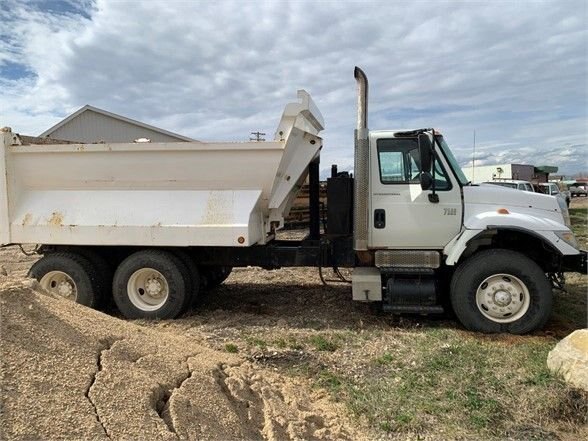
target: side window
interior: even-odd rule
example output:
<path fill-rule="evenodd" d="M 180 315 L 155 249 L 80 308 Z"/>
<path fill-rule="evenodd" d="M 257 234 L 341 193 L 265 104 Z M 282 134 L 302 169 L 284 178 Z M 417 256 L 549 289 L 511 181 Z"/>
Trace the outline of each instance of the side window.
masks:
<path fill-rule="evenodd" d="M 377 146 L 380 175 L 380 180 L 382 184 L 396 184 L 419 183 L 419 176 L 421 172 L 419 151 L 417 140 L 413 138 L 392 138 L 388 139 L 378 139 Z M 451 189 L 451 183 L 445 170 L 437 157 L 435 164 L 435 178 L 436 190 L 442 191 Z"/>
<path fill-rule="evenodd" d="M 405 182 L 405 176 L 404 169 L 405 171 L 404 157 L 402 152 L 392 151 L 379 151 L 380 175 L 382 183 Z"/>
<path fill-rule="evenodd" d="M 525 188 L 524 184 L 518 184 L 518 190 L 523 190 L 524 192 Z"/>

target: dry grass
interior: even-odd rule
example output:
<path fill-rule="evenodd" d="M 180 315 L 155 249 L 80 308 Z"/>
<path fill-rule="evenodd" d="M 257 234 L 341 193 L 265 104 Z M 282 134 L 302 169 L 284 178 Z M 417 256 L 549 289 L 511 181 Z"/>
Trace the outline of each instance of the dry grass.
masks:
<path fill-rule="evenodd" d="M 579 243 L 582 248 L 585 249 L 588 247 L 588 208 L 584 207 L 579 208 L 571 208 L 569 210 L 574 232 Z"/>
<path fill-rule="evenodd" d="M 586 405 L 576 413 L 563 404 L 568 400 L 569 388 L 549 373 L 545 364 L 547 353 L 552 347 L 552 342 L 530 339 L 514 343 L 485 339 L 448 328 L 426 331 L 394 353 L 385 352 L 372 360 L 371 373 L 359 380 L 346 383 L 346 400 L 356 415 L 366 415 L 370 422 L 385 431 L 431 433 L 441 428 L 446 436 L 451 438 L 464 435 L 501 438 L 519 433 L 523 427 L 545 432 L 555 425 L 554 429 L 568 430 L 586 422 Z M 561 418 L 562 406 L 567 412 L 567 420 Z"/>
<path fill-rule="evenodd" d="M 371 328 L 360 331 L 295 329 L 248 329 L 246 333 L 268 343 L 265 347 L 245 345 L 240 352 L 263 366 L 269 366 L 287 376 L 302 376 L 312 380 L 318 388 L 326 389 L 333 399 L 345 404 L 358 422 L 365 422 L 373 432 L 401 439 L 417 434 L 426 437 L 490 439 L 540 439 L 581 438 L 586 429 L 588 394 L 568 387 L 563 381 L 550 373 L 546 366 L 547 355 L 557 340 L 546 333 L 519 337 L 505 335 L 485 336 L 464 331 L 450 322 L 424 322 L 423 327 L 407 320 L 401 327 Z M 284 346 L 287 342 L 296 342 L 296 351 Z M 336 342 L 334 346 L 325 349 L 324 342 Z"/>

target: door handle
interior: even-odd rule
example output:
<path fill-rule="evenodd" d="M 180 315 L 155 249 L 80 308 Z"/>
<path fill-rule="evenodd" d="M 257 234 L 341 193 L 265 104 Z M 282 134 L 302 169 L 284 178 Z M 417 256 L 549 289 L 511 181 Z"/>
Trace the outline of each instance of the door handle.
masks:
<path fill-rule="evenodd" d="M 377 229 L 381 229 L 385 228 L 386 219 L 385 218 L 385 210 L 383 209 L 375 209 L 374 214 L 374 227 Z"/>

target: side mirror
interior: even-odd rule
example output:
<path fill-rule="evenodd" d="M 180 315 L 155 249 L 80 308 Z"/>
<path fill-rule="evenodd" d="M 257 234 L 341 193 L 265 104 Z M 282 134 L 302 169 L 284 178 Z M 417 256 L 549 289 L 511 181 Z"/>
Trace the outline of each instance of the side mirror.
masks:
<path fill-rule="evenodd" d="M 431 188 L 433 183 L 433 179 L 431 174 L 428 172 L 424 172 L 424 171 L 419 176 L 420 180 L 420 184 L 423 191 L 425 191 Z"/>
<path fill-rule="evenodd" d="M 420 157 L 421 169 L 423 173 L 431 173 L 432 153 L 432 149 L 433 151 L 431 140 L 426 133 L 422 133 L 418 135 L 418 141 Z M 421 183 L 422 186 L 422 180 Z"/>

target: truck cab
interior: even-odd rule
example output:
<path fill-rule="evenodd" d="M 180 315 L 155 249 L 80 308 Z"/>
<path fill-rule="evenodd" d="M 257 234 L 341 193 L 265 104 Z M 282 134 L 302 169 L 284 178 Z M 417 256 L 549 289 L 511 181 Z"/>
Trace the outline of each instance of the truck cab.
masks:
<path fill-rule="evenodd" d="M 369 170 L 368 185 L 369 203 L 367 248 L 356 251 L 374 266 L 356 268 L 357 277 L 353 279 L 355 300 L 381 301 L 384 309 L 392 312 L 437 313 L 444 301 L 449 300 L 460 321 L 470 329 L 485 332 L 525 333 L 542 326 L 548 318 L 552 300 L 552 283 L 562 278 L 561 272 L 567 267 L 585 272 L 585 253 L 580 252 L 571 228 L 567 207 L 564 201 L 549 196 L 491 185 L 473 185 L 466 179 L 442 134 L 432 128 L 406 131 L 371 130 L 368 136 Z M 356 175 L 356 181 L 366 178 Z"/>
<path fill-rule="evenodd" d="M 438 312 L 445 302 L 449 303 L 461 322 L 469 329 L 484 332 L 526 333 L 543 326 L 549 317 L 552 301 L 552 286 L 561 286 L 564 270 L 586 272 L 586 253 L 579 251 L 571 226 L 566 202 L 549 196 L 494 186 L 472 185 L 465 177 L 442 134 L 431 128 L 408 130 L 369 130 L 367 126 L 367 77 L 357 67 L 355 73 L 358 84 L 358 112 L 355 147 L 355 199 L 368 204 L 356 203 L 354 207 L 354 245 L 359 261 L 354 273 L 353 294 L 356 300 L 381 301 L 384 309 L 394 312 Z"/>

